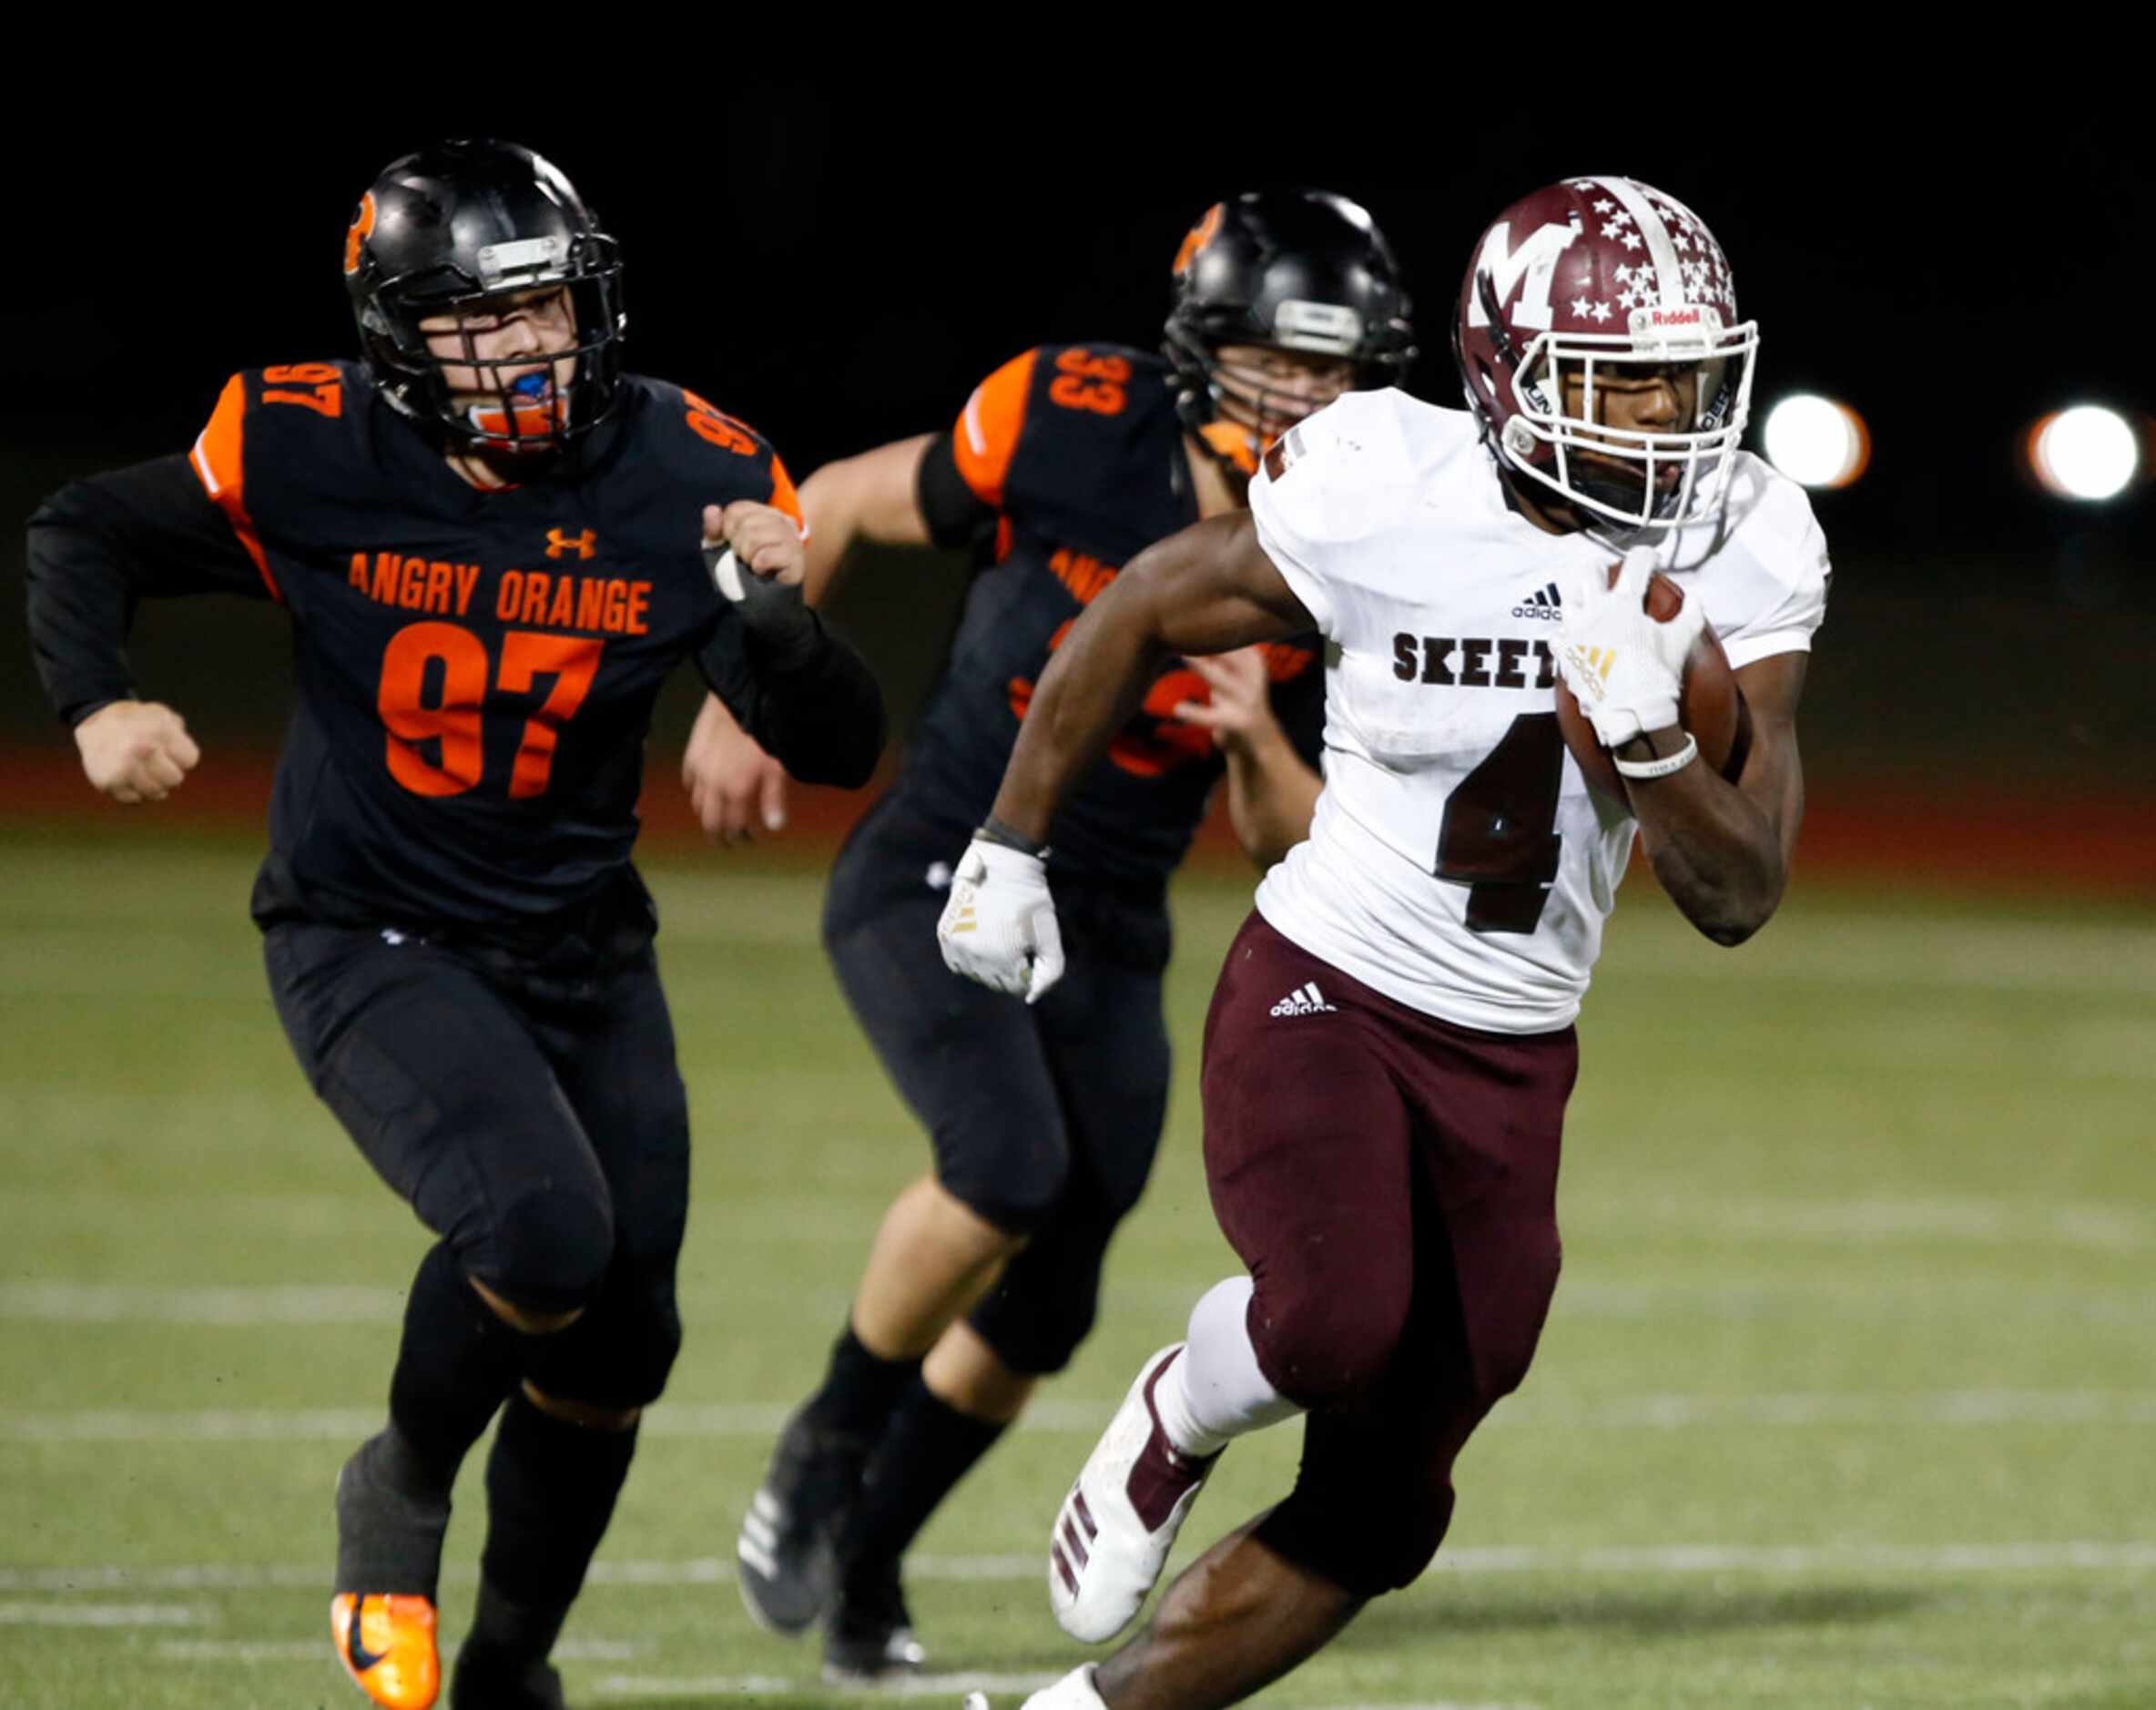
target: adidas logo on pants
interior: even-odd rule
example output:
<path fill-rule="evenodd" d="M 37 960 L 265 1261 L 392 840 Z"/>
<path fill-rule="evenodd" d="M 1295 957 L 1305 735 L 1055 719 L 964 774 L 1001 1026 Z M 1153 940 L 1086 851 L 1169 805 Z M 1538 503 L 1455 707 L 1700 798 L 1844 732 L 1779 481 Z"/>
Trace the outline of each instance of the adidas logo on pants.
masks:
<path fill-rule="evenodd" d="M 1337 1013 L 1337 1007 L 1324 1000 L 1316 982 L 1311 982 L 1293 992 L 1271 1008 L 1270 1014 L 1275 1017 L 1321 1013 Z"/>

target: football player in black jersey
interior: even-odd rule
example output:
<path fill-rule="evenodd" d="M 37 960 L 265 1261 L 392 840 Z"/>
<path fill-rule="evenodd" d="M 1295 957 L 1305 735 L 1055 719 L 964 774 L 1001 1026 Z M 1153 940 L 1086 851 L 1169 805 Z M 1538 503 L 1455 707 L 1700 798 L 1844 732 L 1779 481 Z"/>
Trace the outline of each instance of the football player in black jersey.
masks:
<path fill-rule="evenodd" d="M 1071 961 L 1063 986 L 1029 1011 L 951 977 L 928 943 L 949 880 L 950 838 L 982 822 L 1037 679 L 1065 631 L 1131 555 L 1193 520 L 1237 508 L 1265 445 L 1348 386 L 1391 383 L 1412 357 L 1406 302 L 1388 249 L 1363 209 L 1337 196 L 1303 192 L 1247 195 L 1208 210 L 1178 253 L 1164 356 L 1103 344 L 1027 351 L 981 382 L 950 431 L 901 441 L 819 470 L 803 487 L 819 526 L 808 550 L 808 598 L 817 602 L 853 539 L 975 547 L 981 565 L 945 669 L 891 789 L 857 829 L 834 870 L 824 919 L 826 942 L 852 1005 L 890 1075 L 931 1136 L 935 1166 L 890 1206 L 822 1385 L 786 1430 L 739 1535 L 740 1582 L 753 1614 L 785 1632 L 825 1617 L 827 1671 L 855 1679 L 920 1664 L 899 1578 L 900 1556 L 938 1503 L 1020 1411 L 1039 1378 L 1062 1369 L 1092 1326 L 1105 1246 L 1145 1184 L 1164 1119 L 1170 1063 L 1159 989 L 1170 946 L 1164 889 L 1225 770 L 1233 824 L 1250 855 L 1268 865 L 1306 836 L 1315 799 L 1323 673 L 1316 639 L 1176 665 L 1159 678 L 1057 823 L 1051 874 Z M 701 716 L 684 771 L 707 828 L 733 841 L 781 804 L 774 765 L 715 703 Z"/>
<path fill-rule="evenodd" d="M 122 802 L 165 798 L 199 758 L 176 711 L 137 694 L 122 647 L 137 598 L 217 590 L 280 600 L 293 615 L 299 693 L 272 799 L 270 847 L 252 898 L 278 1012 L 307 1075 L 377 1170 L 439 1237 L 412 1283 L 385 1428 L 348 1459 L 337 1484 L 333 1644 L 363 1691 L 392 1710 L 422 1710 L 437 1697 L 436 1571 L 458 1464 L 499 1409 L 481 1587 L 450 1690 L 455 1710 L 559 1706 L 561 1683 L 546 1659 L 626 1476 L 641 1409 L 658 1397 L 680 1342 L 674 1282 L 687 1197 L 687 1109 L 652 945 L 656 919 L 630 860 L 644 738 L 662 680 L 690 657 L 745 728 L 799 774 L 853 787 L 867 779 L 881 747 L 881 699 L 865 666 L 800 601 L 802 514 L 771 447 L 690 392 L 622 372 L 619 252 L 564 177 L 521 147 L 462 140 L 423 149 L 389 166 L 359 204 L 342 258 L 366 361 L 287 364 L 234 375 L 192 452 L 76 483 L 50 499 L 31 522 L 29 607 L 38 667 L 94 785 Z"/>

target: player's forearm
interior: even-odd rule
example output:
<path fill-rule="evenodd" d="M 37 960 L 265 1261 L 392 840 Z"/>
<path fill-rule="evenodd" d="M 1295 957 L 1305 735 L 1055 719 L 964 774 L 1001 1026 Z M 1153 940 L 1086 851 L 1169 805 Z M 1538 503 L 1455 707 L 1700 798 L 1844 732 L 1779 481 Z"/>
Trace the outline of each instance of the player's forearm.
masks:
<path fill-rule="evenodd" d="M 1172 655 L 1212 655 L 1284 637 L 1312 624 L 1258 546 L 1246 513 L 1199 522 L 1139 553 L 1083 614 L 1057 650 L 1035 690 L 992 812 L 1006 826 L 1037 841 L 1046 841 L 1054 812 L 1078 778 L 1134 712 L 1163 662 Z"/>
<path fill-rule="evenodd" d="M 1307 840 L 1323 780 L 1302 761 L 1277 726 L 1226 750 L 1229 815 L 1245 853 L 1262 870 L 1277 863 L 1297 843 Z"/>
<path fill-rule="evenodd" d="M 48 698 L 61 719 L 72 726 L 107 704 L 135 697 L 125 649 L 136 594 L 123 558 L 111 552 L 82 511 L 85 494 L 79 483 L 49 498 L 30 519 L 26 555 L 26 618 L 35 663 Z"/>
<path fill-rule="evenodd" d="M 842 561 L 859 531 L 856 496 L 837 475 L 839 466 L 828 466 L 805 480 L 799 491 L 800 505 L 811 526 L 806 547 L 806 567 L 803 584 L 804 597 L 810 606 L 820 605 L 828 595 Z"/>
<path fill-rule="evenodd" d="M 1135 710 L 1168 650 L 1151 624 L 1142 582 L 1126 569 L 1073 626 L 1037 685 L 992 812 L 998 820 L 1037 843 L 1047 843 L 1054 814 L 1074 783 Z"/>
<path fill-rule="evenodd" d="M 49 497 L 30 520 L 27 545 L 27 616 L 37 667 L 54 707 L 72 724 L 104 704 L 134 696 L 124 645 L 137 598 L 222 591 L 259 597 L 269 592 L 263 576 L 201 487 L 184 455 L 175 454 L 75 482 Z"/>
<path fill-rule="evenodd" d="M 872 672 L 860 656 L 812 615 L 815 642 L 778 657 L 751 637 L 747 654 L 756 677 L 749 707 L 734 708 L 744 729 L 800 781 L 856 789 L 868 780 L 880 758 L 885 735 L 885 713 L 880 691 Z"/>
<path fill-rule="evenodd" d="M 1771 918 L 1785 888 L 1796 820 L 1801 814 L 1801 786 L 1794 777 L 1774 793 L 1781 800 L 1778 813 L 1696 761 L 1666 779 L 1633 781 L 1628 788 L 1655 878 L 1683 914 L 1707 937 L 1724 947 L 1743 943 Z M 1681 747 L 1681 732 L 1640 738 L 1638 758 Z"/>
<path fill-rule="evenodd" d="M 810 606 L 822 605 L 835 582 L 847 553 L 859 540 L 885 545 L 928 545 L 931 537 L 916 495 L 920 458 L 931 436 L 922 435 L 827 464 L 810 475 L 799 489 L 800 504 L 810 524 L 803 595 Z"/>

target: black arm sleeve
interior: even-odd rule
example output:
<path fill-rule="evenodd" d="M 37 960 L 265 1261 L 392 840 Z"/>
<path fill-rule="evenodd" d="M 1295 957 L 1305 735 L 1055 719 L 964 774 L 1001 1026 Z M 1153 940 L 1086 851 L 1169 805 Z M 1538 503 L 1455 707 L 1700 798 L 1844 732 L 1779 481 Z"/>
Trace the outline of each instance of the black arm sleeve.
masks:
<path fill-rule="evenodd" d="M 972 547 L 995 527 L 997 513 L 973 492 L 958 470 L 951 433 L 939 433 L 924 450 L 916 482 L 917 503 L 934 545 L 946 548 Z"/>
<path fill-rule="evenodd" d="M 107 703 L 136 696 L 124 646 L 137 598 L 219 591 L 265 598 L 269 588 L 227 519 L 205 494 L 184 454 L 175 454 L 71 483 L 48 498 L 30 518 L 27 545 L 27 620 L 36 664 L 49 700 L 70 726 Z"/>
<path fill-rule="evenodd" d="M 1326 671 L 1315 665 L 1284 683 L 1274 685 L 1271 695 L 1272 710 L 1292 748 L 1307 767 L 1322 772 Z M 1315 635 L 1297 637 L 1295 645 L 1307 645 L 1321 653 L 1327 644 Z"/>
<path fill-rule="evenodd" d="M 777 648 L 729 616 L 697 657 L 706 681 L 748 733 L 801 782 L 857 788 L 868 781 L 880 758 L 885 738 L 885 710 L 877 680 L 861 657 L 811 612 L 813 644 Z"/>

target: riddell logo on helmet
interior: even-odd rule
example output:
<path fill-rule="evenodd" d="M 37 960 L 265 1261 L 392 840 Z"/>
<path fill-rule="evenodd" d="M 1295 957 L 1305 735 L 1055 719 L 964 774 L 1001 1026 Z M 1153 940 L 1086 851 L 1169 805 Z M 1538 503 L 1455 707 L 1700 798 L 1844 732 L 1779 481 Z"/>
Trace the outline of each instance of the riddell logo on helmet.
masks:
<path fill-rule="evenodd" d="M 1713 305 L 1692 303 L 1673 308 L 1645 306 L 1633 310 L 1629 317 L 1628 329 L 1634 337 L 1695 332 L 1709 335 L 1718 334 L 1724 329 L 1721 315 Z"/>

